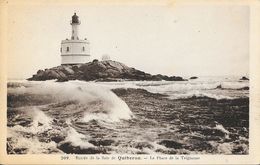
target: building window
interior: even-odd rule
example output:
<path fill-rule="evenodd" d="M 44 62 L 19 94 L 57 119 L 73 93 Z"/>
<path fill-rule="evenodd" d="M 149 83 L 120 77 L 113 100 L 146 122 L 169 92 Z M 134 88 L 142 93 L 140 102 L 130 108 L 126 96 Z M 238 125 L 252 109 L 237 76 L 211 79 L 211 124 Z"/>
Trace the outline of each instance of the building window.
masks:
<path fill-rule="evenodd" d="M 85 51 L 85 47 L 84 48 L 83 46 L 82 51 Z"/>
<path fill-rule="evenodd" d="M 69 52 L 69 47 L 67 47 L 67 52 Z"/>
<path fill-rule="evenodd" d="M 74 36 L 70 37 L 73 39 L 71 40 L 74 40 Z"/>
<path fill-rule="evenodd" d="M 62 46 L 60 49 L 60 52 L 62 52 Z"/>

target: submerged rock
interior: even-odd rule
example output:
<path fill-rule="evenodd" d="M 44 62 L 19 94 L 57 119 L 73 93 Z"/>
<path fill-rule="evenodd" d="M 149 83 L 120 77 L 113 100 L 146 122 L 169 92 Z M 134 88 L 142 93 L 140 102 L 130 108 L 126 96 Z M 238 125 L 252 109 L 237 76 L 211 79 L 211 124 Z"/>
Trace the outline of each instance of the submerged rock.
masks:
<path fill-rule="evenodd" d="M 69 64 L 59 66 L 44 70 L 40 70 L 34 75 L 27 80 L 41 81 L 55 79 L 59 82 L 62 82 L 70 80 L 74 80 L 95 81 L 120 81 L 124 80 L 135 81 L 144 81 L 142 80 L 151 81 L 159 81 L 163 80 L 170 81 L 184 81 L 183 77 L 176 76 L 156 75 L 152 75 L 136 69 L 129 67 L 122 63 L 110 60 L 104 61 L 93 60 L 93 62 L 85 63 L 86 64 L 68 65 Z"/>

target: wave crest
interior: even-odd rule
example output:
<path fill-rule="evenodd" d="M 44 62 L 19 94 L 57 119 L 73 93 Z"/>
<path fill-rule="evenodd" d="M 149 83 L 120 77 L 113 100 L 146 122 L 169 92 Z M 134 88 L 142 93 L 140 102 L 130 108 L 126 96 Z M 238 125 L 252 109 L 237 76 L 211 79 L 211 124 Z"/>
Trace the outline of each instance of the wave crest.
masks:
<path fill-rule="evenodd" d="M 19 87 L 13 90 L 9 93 L 16 95 L 21 95 L 23 98 L 29 95 L 30 96 L 38 99 L 40 98 L 43 104 L 48 104 L 55 103 L 57 107 L 60 105 L 64 110 L 75 111 L 80 108 L 82 110 L 86 112 L 82 120 L 86 122 L 93 120 L 105 120 L 114 122 L 120 121 L 120 119 L 129 119 L 132 117 L 132 113 L 126 103 L 116 95 L 109 89 L 93 83 L 88 83 L 80 84 L 76 82 L 67 82 L 59 83 L 51 81 L 46 81 L 44 82 L 32 84 L 31 81 L 31 86 L 25 87 Z M 71 103 L 65 105 L 61 103 Z"/>

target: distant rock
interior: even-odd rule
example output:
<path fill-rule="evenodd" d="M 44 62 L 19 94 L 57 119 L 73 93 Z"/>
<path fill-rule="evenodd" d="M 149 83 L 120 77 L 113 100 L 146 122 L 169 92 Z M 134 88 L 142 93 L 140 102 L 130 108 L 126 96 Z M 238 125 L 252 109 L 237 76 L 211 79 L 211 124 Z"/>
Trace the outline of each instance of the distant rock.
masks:
<path fill-rule="evenodd" d="M 222 89 L 222 85 L 221 84 L 217 86 L 216 89 Z"/>
<path fill-rule="evenodd" d="M 197 79 L 199 78 L 195 76 L 191 76 L 193 77 L 190 77 L 190 79 Z"/>
<path fill-rule="evenodd" d="M 250 79 L 244 76 L 239 80 L 248 80 Z"/>
<path fill-rule="evenodd" d="M 186 81 L 182 77 L 176 76 L 168 76 L 159 74 L 153 75 L 144 72 L 127 66 L 122 63 L 110 60 L 102 61 L 94 60 L 91 62 L 83 64 L 71 65 L 63 65 L 44 70 L 40 70 L 34 75 L 27 80 L 40 81 L 56 79 L 58 82 L 62 82 L 70 80 L 96 81 L 122 81 L 126 80 L 131 81 L 159 81 L 163 80 L 170 81 Z"/>

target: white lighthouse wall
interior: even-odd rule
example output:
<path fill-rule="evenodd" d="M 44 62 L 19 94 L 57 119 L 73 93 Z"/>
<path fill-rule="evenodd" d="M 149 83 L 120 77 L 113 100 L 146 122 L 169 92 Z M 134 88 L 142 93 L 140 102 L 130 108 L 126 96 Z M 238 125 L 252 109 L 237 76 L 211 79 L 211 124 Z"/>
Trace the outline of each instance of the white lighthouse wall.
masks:
<path fill-rule="evenodd" d="M 78 30 L 78 26 L 80 25 L 76 24 L 72 24 L 72 37 L 74 37 L 74 40 L 78 39 L 79 34 Z"/>
<path fill-rule="evenodd" d="M 85 40 L 63 40 L 61 44 L 61 50 L 62 64 L 73 64 L 86 63 L 90 61 L 90 53 L 89 42 Z"/>
<path fill-rule="evenodd" d="M 61 44 L 61 55 L 76 54 L 85 54 L 90 55 L 90 51 L 89 44 L 87 41 L 83 40 L 63 40 Z M 69 50 L 67 52 L 67 48 L 68 46 Z M 84 50 L 85 49 L 83 52 L 83 46 L 84 48 L 85 46 Z"/>
<path fill-rule="evenodd" d="M 79 64 L 86 63 L 90 61 L 90 56 L 84 56 L 72 55 L 70 56 L 62 56 L 61 55 L 62 59 L 61 63 L 64 64 Z"/>

